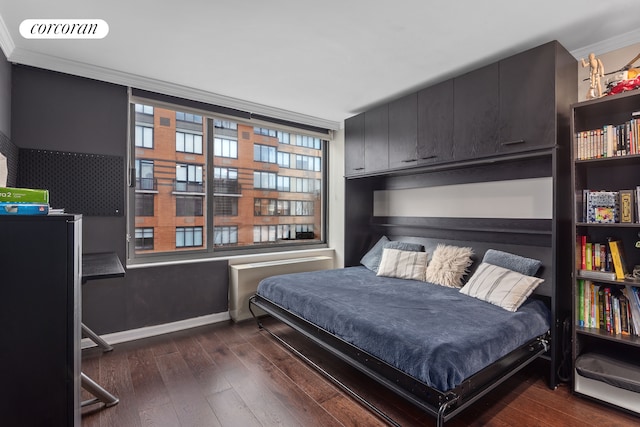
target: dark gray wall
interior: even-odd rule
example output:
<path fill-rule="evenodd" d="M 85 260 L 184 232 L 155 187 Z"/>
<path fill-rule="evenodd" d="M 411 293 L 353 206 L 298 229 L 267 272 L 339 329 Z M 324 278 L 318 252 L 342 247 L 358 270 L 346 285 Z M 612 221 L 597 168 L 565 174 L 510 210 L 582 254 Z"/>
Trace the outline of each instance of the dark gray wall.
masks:
<path fill-rule="evenodd" d="M 8 186 L 15 186 L 17 173 L 18 157 L 18 149 L 16 145 L 11 142 L 11 65 L 6 59 L 3 52 L 0 50 L 0 153 L 4 155 L 7 159 L 8 174 L 7 181 Z"/>
<path fill-rule="evenodd" d="M 121 156 L 127 158 L 127 129 L 128 99 L 126 87 L 35 68 L 13 65 L 11 74 L 12 84 L 11 124 L 12 140 L 18 147 Z M 133 269 L 127 270 L 125 278 L 91 281 L 83 286 L 83 321 L 97 333 L 104 334 L 177 321 L 210 314 L 226 312 L 228 308 L 228 270 L 226 260 L 191 264 Z M 119 217 L 83 217 L 83 249 L 84 253 L 99 252 L 116 252 L 124 264 L 126 257 L 126 215 Z M 96 181 L 110 178 L 102 176 L 95 176 Z M 128 190 L 122 187 L 123 195 Z"/>

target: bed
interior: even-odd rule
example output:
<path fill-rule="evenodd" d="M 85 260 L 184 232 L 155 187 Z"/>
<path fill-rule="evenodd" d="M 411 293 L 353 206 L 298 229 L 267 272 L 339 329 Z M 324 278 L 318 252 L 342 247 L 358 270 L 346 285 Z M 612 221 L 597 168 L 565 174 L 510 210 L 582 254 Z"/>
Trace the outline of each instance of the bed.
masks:
<path fill-rule="evenodd" d="M 411 238 L 390 241 L 384 235 L 362 259 L 362 265 L 330 270 L 274 276 L 261 281 L 256 294 L 249 300 L 252 313 L 258 308 L 289 325 L 317 344 L 437 418 L 437 425 L 441 426 L 533 360 L 548 353 L 551 341 L 552 322 L 549 271 L 544 265 L 550 255 L 549 248 L 527 245 L 496 245 L 486 242 L 464 242 Z M 335 378 L 262 324 L 258 315 L 258 325 L 390 424 L 397 425 L 389 416 Z M 435 272 L 428 269 L 435 264 Z"/>

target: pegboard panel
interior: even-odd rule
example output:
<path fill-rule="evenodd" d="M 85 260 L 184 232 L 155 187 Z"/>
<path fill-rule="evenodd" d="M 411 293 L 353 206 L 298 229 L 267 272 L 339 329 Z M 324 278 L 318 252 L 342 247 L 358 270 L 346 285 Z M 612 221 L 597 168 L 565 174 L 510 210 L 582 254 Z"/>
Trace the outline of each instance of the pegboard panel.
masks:
<path fill-rule="evenodd" d="M 104 155 L 31 149 L 19 149 L 19 160 L 17 182 L 17 187 L 49 189 L 51 208 L 64 208 L 65 212 L 81 214 L 88 216 L 122 216 L 124 212 L 124 157 Z"/>

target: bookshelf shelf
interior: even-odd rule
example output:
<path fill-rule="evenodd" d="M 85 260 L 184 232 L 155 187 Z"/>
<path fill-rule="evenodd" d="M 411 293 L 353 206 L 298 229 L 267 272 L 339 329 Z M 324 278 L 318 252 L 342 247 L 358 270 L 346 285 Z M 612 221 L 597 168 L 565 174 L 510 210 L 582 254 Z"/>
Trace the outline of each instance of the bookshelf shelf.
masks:
<path fill-rule="evenodd" d="M 629 319 L 633 295 L 627 291 L 621 292 L 627 286 L 640 288 L 640 283 L 589 277 L 579 274 L 581 269 L 589 270 L 589 264 L 599 265 L 603 260 L 607 260 L 609 250 L 616 247 L 608 242 L 614 239 L 622 255 L 623 264 L 629 273 L 640 261 L 640 226 L 637 199 L 630 204 L 628 199 L 624 199 L 627 214 L 631 205 L 634 222 L 597 223 L 584 221 L 600 209 L 610 208 L 619 221 L 622 212 L 620 201 L 621 190 L 635 190 L 640 184 L 640 132 L 629 132 L 633 127 L 634 112 L 640 111 L 640 91 L 573 104 L 571 113 L 572 159 L 571 177 L 574 191 L 573 240 L 575 244 L 573 253 L 574 271 L 572 284 L 573 308 L 572 358 L 574 365 L 580 356 L 587 353 L 608 355 L 618 359 L 633 360 L 630 372 L 640 370 L 640 330 L 634 331 L 633 319 Z M 627 405 L 629 399 L 640 403 L 640 393 L 631 392 L 582 375 L 574 368 L 573 377 L 573 392 L 640 414 L 640 405 Z M 584 158 L 598 152 L 603 146 L 584 146 L 594 140 L 584 140 L 585 133 L 593 132 L 597 136 L 600 129 L 604 136 L 612 127 L 616 130 L 613 150 L 623 154 L 610 157 Z M 598 326 L 603 317 L 620 330 L 629 329 L 629 334 L 612 333 L 600 327 L 585 327 L 580 325 L 589 321 L 589 315 L 596 319 Z M 599 204 L 593 202 L 593 195 L 585 193 L 585 189 L 616 193 L 615 210 L 610 202 Z M 586 241 L 595 244 L 588 251 L 581 249 L 585 244 L 581 236 L 587 236 Z M 610 139 L 607 148 L 612 148 Z"/>
<path fill-rule="evenodd" d="M 600 339 L 620 343 L 627 345 L 635 346 L 640 348 L 640 337 L 636 336 L 613 334 L 594 328 L 588 328 L 584 327 L 576 326 L 576 334 L 594 337 Z"/>

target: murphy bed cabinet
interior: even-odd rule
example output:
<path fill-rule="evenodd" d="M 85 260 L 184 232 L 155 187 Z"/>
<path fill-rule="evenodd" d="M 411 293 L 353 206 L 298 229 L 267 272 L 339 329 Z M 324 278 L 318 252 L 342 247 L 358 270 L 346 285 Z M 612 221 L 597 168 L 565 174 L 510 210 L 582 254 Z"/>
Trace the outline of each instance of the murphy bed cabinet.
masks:
<path fill-rule="evenodd" d="M 560 337 L 565 319 L 570 319 L 572 307 L 571 279 L 572 265 L 567 259 L 572 250 L 572 229 L 571 140 L 570 117 L 571 105 L 577 101 L 578 64 L 574 57 L 555 41 L 515 55 L 459 77 L 452 78 L 403 96 L 347 119 L 345 123 L 345 232 L 344 266 L 358 265 L 362 256 L 383 235 L 407 236 L 467 240 L 476 222 L 484 219 L 471 218 L 462 225 L 457 218 L 385 216 L 373 215 L 378 191 L 435 187 L 448 185 L 536 178 L 552 179 L 552 216 L 546 219 L 504 221 L 496 217 L 496 230 L 516 229 L 524 241 L 551 248 L 552 254 L 545 267 L 550 269 L 553 278 L 551 299 L 553 336 Z M 559 364 L 571 361 L 559 339 L 546 357 L 550 359 L 550 387 L 557 386 Z M 511 234 L 496 232 L 489 237 L 497 242 Z"/>
<path fill-rule="evenodd" d="M 346 120 L 345 125 L 345 173 L 346 177 L 369 175 L 518 153 L 556 147 L 558 137 L 559 113 L 568 109 L 567 101 L 575 91 L 576 61 L 559 43 L 554 41 L 523 52 L 379 106 Z"/>
<path fill-rule="evenodd" d="M 640 115 L 640 91 L 635 91 L 573 104 L 571 121 L 573 140 L 572 176 L 574 185 L 574 260 L 573 301 L 574 306 L 573 349 L 573 376 L 575 393 L 585 396 L 640 414 L 640 342 L 639 329 L 633 330 L 633 303 L 625 298 L 634 296 L 628 291 L 640 284 L 617 278 L 589 277 L 589 270 L 598 269 L 598 252 L 606 270 L 613 270 L 607 260 L 611 247 L 609 241 L 622 242 L 624 265 L 630 274 L 640 262 L 640 225 L 638 221 L 638 202 L 635 191 L 640 185 L 640 151 L 637 145 Z M 619 148 L 616 139 L 609 144 L 606 156 L 602 152 L 608 135 L 614 135 L 613 129 L 618 125 L 623 125 Z M 621 190 L 633 190 L 633 198 L 630 204 L 619 198 L 611 199 Z M 588 198 L 584 190 L 613 192 L 608 197 L 605 192 Z M 619 204 L 611 210 L 607 208 L 608 198 Z M 627 154 L 611 155 L 611 150 L 625 150 Z M 631 214 L 628 222 L 621 222 L 621 216 Z M 591 207 L 587 206 L 586 199 L 592 200 Z M 614 219 L 608 216 L 613 211 Z"/>

